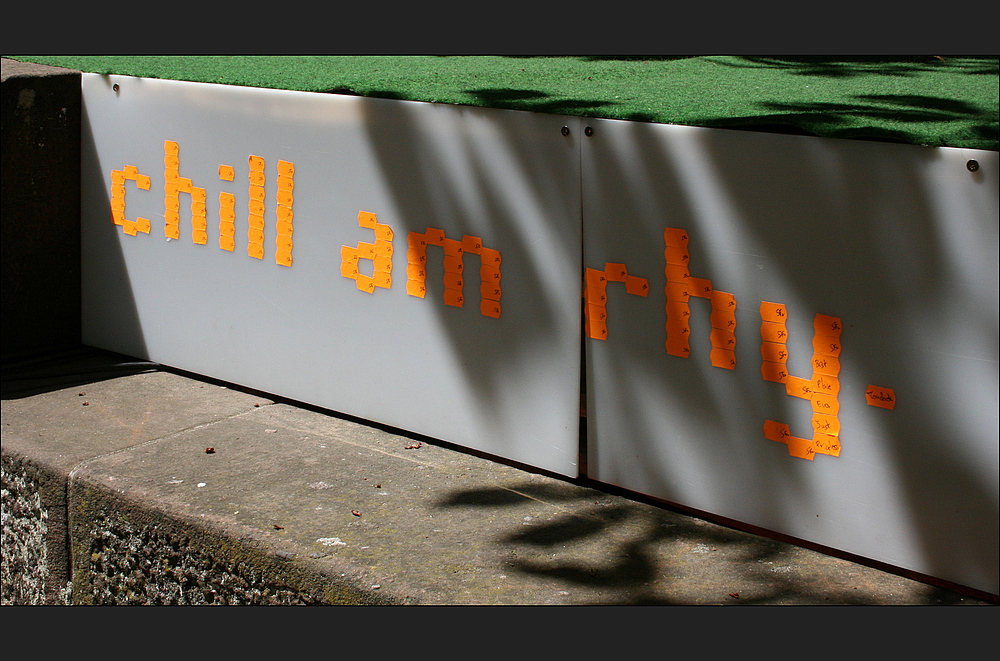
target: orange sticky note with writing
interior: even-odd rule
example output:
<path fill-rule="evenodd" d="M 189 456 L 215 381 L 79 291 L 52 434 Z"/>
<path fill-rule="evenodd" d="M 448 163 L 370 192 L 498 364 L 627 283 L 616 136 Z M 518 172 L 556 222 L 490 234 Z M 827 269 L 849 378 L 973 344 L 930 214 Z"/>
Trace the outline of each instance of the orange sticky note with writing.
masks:
<path fill-rule="evenodd" d="M 712 347 L 710 354 L 710 358 L 712 366 L 728 369 L 735 369 L 736 363 L 735 354 L 733 351 L 716 347 Z"/>
<path fill-rule="evenodd" d="M 784 304 L 765 302 L 761 302 L 760 311 L 762 321 L 785 324 L 787 320 L 787 310 Z"/>
<path fill-rule="evenodd" d="M 373 213 L 365 211 L 359 211 L 358 218 L 358 223 L 360 227 L 374 230 L 377 225 L 376 215 Z"/>
<path fill-rule="evenodd" d="M 480 251 L 481 262 L 483 266 L 488 265 L 499 268 L 501 261 L 501 254 L 498 250 L 483 247 Z"/>
<path fill-rule="evenodd" d="M 820 334 L 839 338 L 842 330 L 841 320 L 838 318 L 820 314 L 817 314 L 814 319 L 814 327 L 816 334 Z"/>
<path fill-rule="evenodd" d="M 791 437 L 789 425 L 769 420 L 766 420 L 763 426 L 764 435 L 766 439 L 778 442 L 786 442 L 787 439 Z"/>
<path fill-rule="evenodd" d="M 359 273 L 357 277 L 357 288 L 362 291 L 369 293 L 374 293 L 375 285 L 372 277 Z"/>
<path fill-rule="evenodd" d="M 787 383 L 788 379 L 793 377 L 789 377 L 784 363 L 763 361 L 761 369 L 763 380 L 778 383 Z"/>
<path fill-rule="evenodd" d="M 290 162 L 282 160 L 279 160 L 277 166 L 278 171 L 281 176 L 290 178 L 294 176 L 294 170 L 295 172 L 294 164 Z"/>
<path fill-rule="evenodd" d="M 475 254 L 480 254 L 482 247 L 482 240 L 478 237 L 468 235 L 464 235 L 462 241 L 463 251 Z"/>
<path fill-rule="evenodd" d="M 394 234 L 390 226 L 381 223 L 377 223 L 374 229 L 376 238 L 381 241 L 390 242 L 393 240 Z"/>
<path fill-rule="evenodd" d="M 766 342 L 771 342 L 783 344 L 787 342 L 788 335 L 786 326 L 782 323 L 776 323 L 764 321 L 761 325 L 761 337 Z"/>
<path fill-rule="evenodd" d="M 585 278 L 587 286 L 592 287 L 605 287 L 607 280 L 606 273 L 602 270 L 593 269 L 588 267 L 585 272 Z"/>
<path fill-rule="evenodd" d="M 644 278 L 628 275 L 625 279 L 625 283 L 626 291 L 630 294 L 646 297 L 649 290 L 648 281 Z"/>
<path fill-rule="evenodd" d="M 621 282 L 625 282 L 628 272 L 625 264 L 619 263 L 606 263 L 604 271 L 608 281 Z"/>
<path fill-rule="evenodd" d="M 424 298 L 426 291 L 426 289 L 423 281 L 411 279 L 407 281 L 407 293 L 412 296 L 415 296 L 420 298 Z"/>
<path fill-rule="evenodd" d="M 485 299 L 481 301 L 481 312 L 483 315 L 498 319 L 500 317 L 501 311 L 500 303 L 497 301 Z"/>
<path fill-rule="evenodd" d="M 706 298 L 710 299 L 713 291 L 710 280 L 702 278 L 689 277 L 688 282 L 690 286 L 690 295 Z"/>
<path fill-rule="evenodd" d="M 791 396 L 811 400 L 813 393 L 811 381 L 803 378 L 793 376 L 789 376 L 785 382 L 786 388 L 786 393 Z"/>
<path fill-rule="evenodd" d="M 665 245 L 674 246 L 686 247 L 689 239 L 686 231 L 676 228 L 666 228 L 664 231 L 664 237 Z"/>
<path fill-rule="evenodd" d="M 687 358 L 690 354 L 690 348 L 687 334 L 677 333 L 669 333 L 665 344 L 666 352 L 670 355 Z"/>
<path fill-rule="evenodd" d="M 762 342 L 761 347 L 761 354 L 764 361 L 780 363 L 787 363 L 788 353 L 786 345 L 782 343 L 768 342 Z"/>
<path fill-rule="evenodd" d="M 816 354 L 826 355 L 835 357 L 839 356 L 841 349 L 839 338 L 825 335 L 814 334 L 813 341 L 813 347 Z"/>
<path fill-rule="evenodd" d="M 896 398 L 893 389 L 871 385 L 870 384 L 866 390 L 866 401 L 868 405 L 889 409 L 893 409 L 896 402 Z"/>
<path fill-rule="evenodd" d="M 462 307 L 464 299 L 461 291 L 454 289 L 444 289 L 444 301 L 446 305 L 457 307 Z"/>

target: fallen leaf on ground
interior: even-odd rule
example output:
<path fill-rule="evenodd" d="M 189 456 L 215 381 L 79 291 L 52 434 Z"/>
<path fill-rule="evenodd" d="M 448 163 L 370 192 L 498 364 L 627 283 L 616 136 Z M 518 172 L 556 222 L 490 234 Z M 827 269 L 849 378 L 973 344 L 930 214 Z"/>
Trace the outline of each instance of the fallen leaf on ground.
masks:
<path fill-rule="evenodd" d="M 423 443 L 419 442 L 417 442 L 414 444 L 406 445 L 404 449 L 417 449 L 421 447 Z"/>
<path fill-rule="evenodd" d="M 352 514 L 355 516 L 359 517 L 362 516 L 361 512 L 357 510 L 352 510 Z"/>

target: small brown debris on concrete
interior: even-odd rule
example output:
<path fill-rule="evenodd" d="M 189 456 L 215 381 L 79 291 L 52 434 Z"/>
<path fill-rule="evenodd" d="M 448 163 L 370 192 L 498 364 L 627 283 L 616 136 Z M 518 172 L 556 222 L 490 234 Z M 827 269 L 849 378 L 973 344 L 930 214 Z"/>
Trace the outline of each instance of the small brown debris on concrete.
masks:
<path fill-rule="evenodd" d="M 215 451 L 214 447 L 209 447 L 205 449 L 205 453 L 208 454 L 213 454 L 216 452 Z"/>
<path fill-rule="evenodd" d="M 354 516 L 361 517 L 362 515 L 360 511 L 356 510 L 352 510 L 351 512 Z"/>
<path fill-rule="evenodd" d="M 404 450 L 405 449 L 417 449 L 423 446 L 421 442 L 416 442 L 416 443 L 405 446 Z"/>

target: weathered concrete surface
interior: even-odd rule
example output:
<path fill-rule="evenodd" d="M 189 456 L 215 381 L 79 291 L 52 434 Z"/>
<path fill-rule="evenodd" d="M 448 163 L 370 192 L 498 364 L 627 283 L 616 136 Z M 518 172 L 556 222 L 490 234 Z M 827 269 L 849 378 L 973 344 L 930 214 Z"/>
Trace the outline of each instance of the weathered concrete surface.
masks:
<path fill-rule="evenodd" d="M 61 533 L 48 532 L 33 557 L 63 558 L 66 568 L 40 590 L 13 593 L 5 575 L 3 603 L 65 600 L 74 603 L 637 604 L 986 604 L 990 596 L 961 593 L 731 528 L 589 484 L 579 484 L 496 462 L 446 446 L 165 370 L 149 371 L 150 365 L 121 363 L 122 357 L 93 350 L 35 369 L 44 379 L 5 370 L 3 410 L 4 516 L 11 510 L 10 495 L 28 504 L 36 492 L 50 522 L 62 506 L 68 513 Z M 4 565 L 14 566 L 17 548 L 9 543 L 5 522 Z M 21 507 L 22 522 L 38 516 L 39 508 Z M 97 367 L 102 363 L 125 371 L 116 375 Z"/>

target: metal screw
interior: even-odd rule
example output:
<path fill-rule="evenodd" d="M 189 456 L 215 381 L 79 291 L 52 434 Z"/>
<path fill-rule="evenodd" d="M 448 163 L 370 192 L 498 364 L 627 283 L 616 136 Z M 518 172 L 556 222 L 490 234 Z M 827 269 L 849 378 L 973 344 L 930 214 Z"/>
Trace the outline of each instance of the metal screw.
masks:
<path fill-rule="evenodd" d="M 589 137 L 593 135 L 593 131 L 592 127 L 588 126 L 585 129 L 585 135 Z"/>
<path fill-rule="evenodd" d="M 570 130 L 568 126 L 563 126 L 561 130 L 561 132 L 563 136 L 567 136 L 570 134 Z"/>
<path fill-rule="evenodd" d="M 967 163 L 967 168 L 970 172 L 974 172 L 978 171 L 979 167 L 979 163 L 975 160 L 969 160 Z"/>
<path fill-rule="evenodd" d="M 117 93 L 119 92 L 119 86 L 116 82 L 114 85 L 113 83 L 113 91 Z"/>

